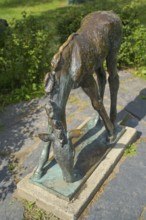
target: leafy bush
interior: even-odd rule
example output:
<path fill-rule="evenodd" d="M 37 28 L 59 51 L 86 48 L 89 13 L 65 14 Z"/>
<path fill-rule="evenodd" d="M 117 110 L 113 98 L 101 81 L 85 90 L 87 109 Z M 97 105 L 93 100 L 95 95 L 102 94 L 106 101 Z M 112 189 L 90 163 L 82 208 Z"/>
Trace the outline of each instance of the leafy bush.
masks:
<path fill-rule="evenodd" d="M 56 27 L 58 32 L 58 34 L 60 37 L 60 43 L 62 44 L 67 38 L 71 33 L 76 32 L 80 25 L 80 23 L 85 14 L 82 8 L 82 7 L 77 6 L 79 7 L 68 7 L 64 14 L 63 12 L 60 18 L 57 23 Z"/>
<path fill-rule="evenodd" d="M 69 4 L 76 4 L 85 2 L 85 0 L 69 0 L 69 2 L 68 0 Z"/>
<path fill-rule="evenodd" d="M 119 66 L 122 67 L 138 67 L 144 65 L 146 65 L 146 55 L 145 51 L 146 45 L 146 27 L 140 23 L 140 22 L 138 19 L 138 13 L 136 5 L 134 3 L 130 5 L 128 5 L 122 9 L 121 14 L 121 16 L 123 24 L 123 38 L 120 51 L 119 54 Z"/>
<path fill-rule="evenodd" d="M 5 40 L 5 47 L 0 49 L 0 67 L 1 71 L 0 78 L 0 87 L 4 90 L 2 91 L 6 93 L 16 88 L 20 88 L 23 84 L 23 86 L 33 85 L 33 83 L 40 83 L 43 77 L 44 77 L 44 73 L 48 70 L 49 66 L 48 57 L 52 56 L 56 49 L 56 43 L 55 39 L 52 39 L 52 33 L 49 32 L 49 26 L 47 27 L 43 22 L 39 24 L 39 20 L 32 17 L 26 20 L 25 13 L 23 15 L 23 19 L 19 21 L 14 21 L 12 25 L 11 34 L 6 36 L 8 37 Z M 41 29 L 39 28 L 41 24 Z M 51 50 L 48 49 L 51 48 Z"/>

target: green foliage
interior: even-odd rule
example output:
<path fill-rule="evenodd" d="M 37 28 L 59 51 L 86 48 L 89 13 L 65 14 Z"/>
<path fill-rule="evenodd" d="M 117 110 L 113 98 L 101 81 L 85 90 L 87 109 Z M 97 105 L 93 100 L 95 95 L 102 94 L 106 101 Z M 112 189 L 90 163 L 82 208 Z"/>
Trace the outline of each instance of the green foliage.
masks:
<path fill-rule="evenodd" d="M 127 156 L 132 156 L 136 155 L 137 151 L 137 146 L 133 144 L 132 144 L 128 146 L 127 147 L 125 150 L 124 155 Z"/>
<path fill-rule="evenodd" d="M 80 25 L 81 20 L 84 15 L 84 10 L 83 12 L 82 7 L 78 6 L 79 7 L 76 6 L 72 7 L 68 7 L 64 14 L 64 10 L 62 10 L 62 13 L 60 18 L 57 23 L 56 27 L 59 35 L 60 37 L 60 43 L 63 43 L 71 33 L 76 32 Z"/>
<path fill-rule="evenodd" d="M 70 4 L 74 4 L 83 3 L 85 1 L 83 0 L 69 0 L 68 3 Z"/>
<path fill-rule="evenodd" d="M 11 172 L 13 172 L 16 167 L 15 164 L 14 164 L 11 162 L 9 162 L 8 166 L 8 170 Z"/>
<path fill-rule="evenodd" d="M 0 123 L 0 131 L 1 131 L 5 129 L 5 125 L 1 122 Z"/>
<path fill-rule="evenodd" d="M 122 67 L 139 67 L 143 65 L 146 65 L 146 55 L 145 51 L 146 45 L 146 27 L 140 23 L 140 21 L 138 19 L 138 13 L 137 9 L 136 4 L 132 3 L 133 4 L 128 5 L 123 8 L 121 12 L 121 16 L 123 24 L 123 38 L 121 47 L 119 55 L 119 66 Z"/>
<path fill-rule="evenodd" d="M 140 97 L 142 100 L 146 100 L 146 96 L 142 96 Z"/>
<path fill-rule="evenodd" d="M 25 204 L 25 208 L 27 211 L 31 211 L 34 207 L 35 206 L 35 202 L 26 201 Z"/>
<path fill-rule="evenodd" d="M 50 34 L 48 30 L 43 31 L 43 27 L 45 29 L 49 28 L 42 23 L 40 24 L 38 20 L 33 17 L 26 19 L 25 11 L 23 14 L 23 19 L 19 21 L 13 21 L 12 25 L 13 29 L 11 29 L 11 34 L 8 35 L 5 41 L 5 47 L 0 49 L 0 67 L 3 74 L 0 75 L 0 84 L 1 88 L 5 89 L 10 91 L 16 88 L 20 88 L 22 85 L 26 86 L 35 83 L 40 83 L 42 78 L 44 77 L 44 72 L 46 72 L 49 66 L 48 57 L 52 56 L 55 48 L 55 39 L 53 42 L 50 40 L 52 33 Z M 43 26 L 41 30 L 39 25 Z M 51 51 L 50 52 L 49 47 L 51 47 Z"/>
<path fill-rule="evenodd" d="M 24 211 L 23 220 L 60 220 L 57 217 L 50 213 L 47 214 L 46 212 L 40 209 L 36 206 L 35 202 L 25 201 L 24 202 L 24 209 L 25 209 Z"/>
<path fill-rule="evenodd" d="M 146 80 L 146 66 L 142 66 L 138 68 L 136 68 L 136 69 L 134 73 L 135 73 L 135 75 L 145 80 Z"/>
<path fill-rule="evenodd" d="M 39 20 L 33 17 L 26 18 L 25 12 L 23 12 L 23 20 L 13 20 L 11 24 L 11 29 L 5 39 L 5 46 L 0 48 L 0 86 L 1 90 L 0 99 L 0 103 L 1 109 L 6 105 L 13 102 L 14 103 L 18 102 L 22 100 L 29 100 L 43 94 L 43 90 L 42 81 L 44 77 L 44 74 L 48 71 L 49 67 L 50 59 L 48 62 L 48 57 L 51 58 L 55 52 L 57 45 L 54 37 L 53 40 L 53 33 L 52 28 L 50 32 L 49 27 L 45 25 L 45 21 L 39 22 Z M 48 49 L 51 47 L 51 50 Z"/>
<path fill-rule="evenodd" d="M 22 85 L 21 88 L 17 88 L 11 91 L 10 93 L 6 94 L 0 94 L 0 111 L 3 111 L 5 107 L 6 106 L 12 103 L 17 103 L 23 100 L 24 101 L 28 101 L 34 98 L 41 97 L 43 94 L 44 96 L 44 88 L 42 84 L 36 84 L 34 83 L 31 85 L 28 84 L 27 86 Z"/>
<path fill-rule="evenodd" d="M 146 27 L 139 21 L 139 12 L 137 4 L 137 0 L 125 2 L 124 0 L 117 1 L 118 3 L 114 0 L 104 0 L 102 1 L 95 0 L 91 1 L 87 1 L 85 4 L 70 6 L 46 12 L 39 16 L 29 16 L 23 11 L 21 20 L 12 20 L 9 28 L 5 31 L 4 41 L 4 46 L 0 46 L 0 89 L 1 87 L 0 104 L 2 107 L 12 102 L 17 102 L 21 100 L 28 100 L 41 94 L 43 89 L 42 84 L 45 73 L 50 70 L 50 62 L 53 55 L 58 49 L 58 48 L 66 39 L 69 35 L 77 30 L 83 17 L 90 12 L 97 10 L 114 10 L 121 17 L 123 25 L 123 38 L 118 60 L 118 64 L 119 68 L 136 67 L 138 68 L 142 66 L 144 67 L 136 72 L 141 77 L 145 78 L 146 55 L 145 51 L 146 45 Z"/>

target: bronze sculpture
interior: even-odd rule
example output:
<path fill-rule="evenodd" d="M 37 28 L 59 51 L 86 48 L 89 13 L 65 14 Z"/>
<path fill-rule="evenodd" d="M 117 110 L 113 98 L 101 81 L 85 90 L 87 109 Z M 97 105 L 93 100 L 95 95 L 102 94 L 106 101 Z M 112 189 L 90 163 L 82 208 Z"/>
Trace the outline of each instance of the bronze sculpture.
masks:
<path fill-rule="evenodd" d="M 110 11 L 101 11 L 97 12 L 94 12 L 86 16 L 82 21 L 80 29 L 75 33 L 71 34 L 67 40 L 59 49 L 58 53 L 54 55 L 51 63 L 52 69 L 51 73 L 47 74 L 45 82 L 45 91 L 48 96 L 48 103 L 45 108 L 48 118 L 48 134 L 40 134 L 39 137 L 46 143 L 40 158 L 38 166 L 33 177 L 34 181 L 36 181 L 42 177 L 43 173 L 43 168 L 47 161 L 51 144 L 53 144 L 53 148 L 54 156 L 62 171 L 64 180 L 67 182 L 72 182 L 76 180 L 77 176 L 73 169 L 74 157 L 74 149 L 72 145 L 71 138 L 79 133 L 75 132 L 67 133 L 65 110 L 66 105 L 71 89 L 81 87 L 91 100 L 92 106 L 99 114 L 103 121 L 107 131 L 107 138 L 109 142 L 113 142 L 115 138 L 116 117 L 117 113 L 116 107 L 117 103 L 117 94 L 119 86 L 119 79 L 117 71 L 117 54 L 120 46 L 122 31 L 121 21 L 117 15 Z M 109 118 L 103 105 L 103 99 L 106 81 L 106 74 L 103 67 L 104 60 L 106 60 L 107 68 L 109 75 L 110 98 L 111 100 L 110 116 Z M 98 86 L 93 76 L 94 71 L 97 76 Z"/>

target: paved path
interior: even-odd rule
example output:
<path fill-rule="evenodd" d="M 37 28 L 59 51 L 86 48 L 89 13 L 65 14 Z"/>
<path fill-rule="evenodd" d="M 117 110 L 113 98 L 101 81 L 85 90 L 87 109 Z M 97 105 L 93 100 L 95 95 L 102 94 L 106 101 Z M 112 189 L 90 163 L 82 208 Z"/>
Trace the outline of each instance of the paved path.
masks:
<path fill-rule="evenodd" d="M 118 172 L 113 179 L 109 182 L 98 200 L 96 196 L 93 200 L 91 205 L 87 208 L 82 218 L 84 219 L 107 220 L 137 220 L 141 215 L 141 219 L 146 219 L 146 214 L 145 210 L 146 202 L 146 82 L 134 77 L 129 73 L 121 70 L 120 75 L 121 86 L 120 87 L 118 101 L 118 119 L 120 122 L 124 117 L 124 124 L 133 127 L 137 129 L 139 135 L 139 139 L 136 144 L 137 146 L 137 154 L 132 157 L 128 157 L 121 165 Z M 23 219 L 24 208 L 22 203 L 12 198 L 16 188 L 16 183 L 28 173 L 36 166 L 41 149 L 37 148 L 39 141 L 35 134 L 46 130 L 47 125 L 45 112 L 42 106 L 43 106 L 47 99 L 43 97 L 42 99 L 22 103 L 8 107 L 3 113 L 0 113 L 0 220 L 19 220 Z M 80 89 L 72 91 L 67 107 L 67 113 L 68 129 L 75 128 L 88 117 L 93 117 L 97 114 L 92 108 L 88 98 Z M 106 108 L 109 109 L 109 91 L 107 86 L 105 98 L 104 100 Z"/>

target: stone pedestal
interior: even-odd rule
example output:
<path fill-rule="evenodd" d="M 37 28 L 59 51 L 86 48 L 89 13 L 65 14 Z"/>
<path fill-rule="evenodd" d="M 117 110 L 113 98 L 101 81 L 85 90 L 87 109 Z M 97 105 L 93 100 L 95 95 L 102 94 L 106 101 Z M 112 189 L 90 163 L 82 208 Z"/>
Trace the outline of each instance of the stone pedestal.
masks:
<path fill-rule="evenodd" d="M 80 128 L 83 130 L 82 135 L 78 139 L 74 140 L 74 147 L 76 148 L 75 165 L 74 167 L 81 173 L 81 178 L 77 181 L 73 183 L 65 183 L 63 180 L 61 171 L 59 167 L 56 163 L 54 159 L 49 160 L 47 165 L 48 169 L 47 173 L 41 178 L 39 182 L 35 183 L 31 180 L 32 174 L 30 174 L 20 181 L 17 185 L 17 196 L 35 202 L 41 208 L 47 211 L 52 213 L 61 219 L 66 220 L 77 219 L 83 210 L 88 204 L 108 176 L 112 171 L 114 167 L 117 163 L 121 157 L 127 145 L 128 145 L 132 142 L 136 135 L 136 130 L 132 128 L 128 127 L 124 128 L 119 126 L 117 129 L 117 138 L 114 144 L 107 145 L 106 141 L 106 132 L 102 122 L 98 122 L 98 125 L 96 120 L 92 119 L 85 123 Z"/>

